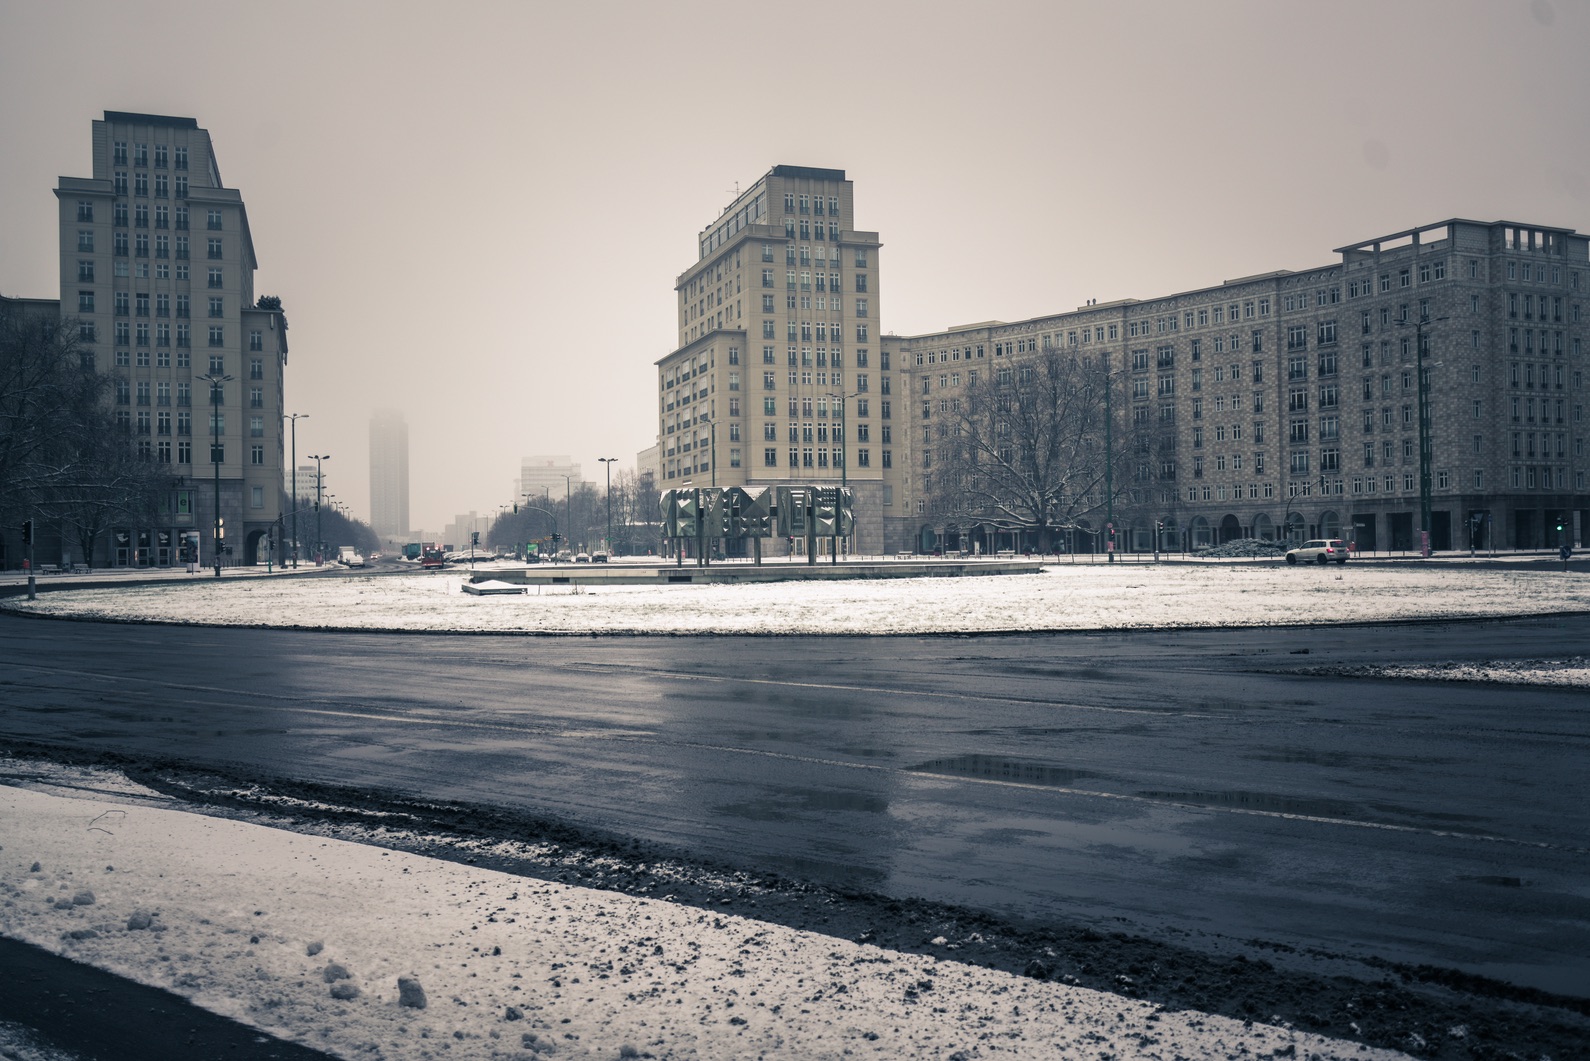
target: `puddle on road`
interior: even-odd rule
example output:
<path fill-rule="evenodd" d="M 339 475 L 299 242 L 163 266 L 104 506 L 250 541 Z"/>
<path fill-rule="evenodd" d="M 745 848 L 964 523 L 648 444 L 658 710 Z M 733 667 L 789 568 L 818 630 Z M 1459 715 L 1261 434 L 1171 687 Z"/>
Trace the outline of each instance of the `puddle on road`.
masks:
<path fill-rule="evenodd" d="M 753 821 L 795 821 L 815 815 L 826 820 L 833 812 L 853 812 L 876 815 L 886 815 L 889 811 L 889 801 L 883 796 L 875 793 L 852 790 L 804 790 L 789 793 L 784 797 L 717 805 L 716 813 L 724 816 Z"/>
<path fill-rule="evenodd" d="M 1099 776 L 1090 771 L 1064 767 L 1042 762 L 1015 759 L 998 756 L 973 754 L 939 759 L 908 768 L 912 772 L 946 776 L 996 780 L 1053 787 L 1068 787 L 1081 779 Z"/>
<path fill-rule="evenodd" d="M 1468 875 L 1455 878 L 1460 882 L 1481 884 L 1500 887 L 1519 888 L 1526 886 L 1527 882 L 1522 878 L 1514 876 L 1486 875 Z"/>
<path fill-rule="evenodd" d="M 1140 791 L 1135 794 L 1141 798 L 1203 806 L 1233 808 L 1274 813 L 1343 819 L 1353 819 L 1361 812 L 1355 804 L 1342 801 L 1293 797 L 1257 792 L 1234 791 L 1201 792 L 1195 791 Z"/>

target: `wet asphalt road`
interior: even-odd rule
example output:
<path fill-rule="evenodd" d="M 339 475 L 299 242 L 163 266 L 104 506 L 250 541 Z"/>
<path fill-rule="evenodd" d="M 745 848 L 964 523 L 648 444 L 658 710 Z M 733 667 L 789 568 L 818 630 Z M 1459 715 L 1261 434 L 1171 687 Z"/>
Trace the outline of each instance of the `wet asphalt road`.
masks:
<path fill-rule="evenodd" d="M 1020 920 L 1091 920 L 1116 931 L 1263 940 L 1339 953 L 1449 966 L 1555 992 L 1590 996 L 1590 697 L 1570 691 L 1296 675 L 1295 668 L 1448 659 L 1526 659 L 1585 652 L 1590 619 L 1273 630 L 949 638 L 548 638 L 337 634 L 58 622 L 0 617 L 0 736 L 203 763 L 243 764 L 269 774 L 516 808 L 734 864 L 894 895 L 959 903 Z"/>

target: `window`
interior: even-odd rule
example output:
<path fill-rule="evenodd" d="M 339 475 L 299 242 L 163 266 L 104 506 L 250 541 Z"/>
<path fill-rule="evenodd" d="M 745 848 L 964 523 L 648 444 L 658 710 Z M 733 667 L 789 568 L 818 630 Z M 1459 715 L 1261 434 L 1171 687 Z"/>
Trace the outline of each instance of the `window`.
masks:
<path fill-rule="evenodd" d="M 210 268 L 207 272 L 207 286 L 211 289 L 220 289 L 224 287 L 222 270 L 219 268 Z"/>

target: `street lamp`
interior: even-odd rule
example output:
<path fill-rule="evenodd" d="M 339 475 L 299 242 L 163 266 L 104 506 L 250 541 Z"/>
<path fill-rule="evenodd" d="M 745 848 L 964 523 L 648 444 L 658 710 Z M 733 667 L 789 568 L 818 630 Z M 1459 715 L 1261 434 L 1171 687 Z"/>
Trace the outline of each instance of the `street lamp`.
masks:
<path fill-rule="evenodd" d="M 837 401 L 839 405 L 839 427 L 841 486 L 840 504 L 836 506 L 836 519 L 839 519 L 839 511 L 843 504 L 843 492 L 847 488 L 848 456 L 847 451 L 848 443 L 846 431 L 846 408 L 848 398 L 858 396 L 860 391 L 847 394 L 828 393 L 826 396 L 832 401 Z M 837 563 L 837 542 L 838 538 L 836 533 L 835 540 L 833 562 Z M 853 555 L 854 545 L 853 541 L 849 547 Z"/>
<path fill-rule="evenodd" d="M 292 478 L 291 499 L 292 505 L 293 567 L 296 571 L 298 565 L 299 541 L 297 519 L 299 499 L 298 485 L 296 475 L 296 420 L 300 418 L 308 418 L 308 414 L 286 414 L 283 418 L 291 420 L 292 451 L 291 455 L 292 465 Z"/>
<path fill-rule="evenodd" d="M 214 574 L 218 579 L 221 575 L 221 562 L 220 555 L 222 532 L 219 491 L 219 475 L 221 458 L 219 432 L 220 428 L 219 412 L 222 396 L 221 386 L 235 377 L 211 372 L 194 378 L 210 383 L 210 394 L 212 438 L 212 451 L 214 506 L 213 546 L 214 558 Z"/>
<path fill-rule="evenodd" d="M 1424 328 L 1429 324 L 1449 319 L 1445 317 L 1431 318 L 1422 311 L 1420 318 L 1412 324 L 1416 333 L 1415 352 L 1417 383 L 1421 531 L 1423 536 L 1421 547 L 1422 554 L 1427 558 L 1431 550 L 1431 529 L 1432 485 L 1431 480 L 1432 448 L 1429 389 L 1424 357 L 1425 351 Z M 1406 319 L 1397 321 L 1399 326 L 1409 326 Z"/>
<path fill-rule="evenodd" d="M 712 487 L 716 487 L 715 433 L 716 427 L 715 419 L 707 415 L 697 415 L 696 420 L 697 425 L 706 424 L 709 428 L 709 457 L 710 483 Z"/>
<path fill-rule="evenodd" d="M 572 476 L 568 474 L 564 474 L 566 485 L 565 528 L 570 531 L 570 536 L 572 536 L 571 484 Z"/>
<path fill-rule="evenodd" d="M 330 459 L 330 454 L 325 455 L 308 455 L 309 459 L 316 461 L 316 500 L 315 504 L 316 520 L 316 541 L 317 557 L 319 557 L 323 547 L 321 540 L 321 518 L 320 514 L 323 477 L 321 465 L 324 460 Z"/>
<path fill-rule="evenodd" d="M 618 458 L 597 458 L 600 462 L 604 463 L 606 476 L 606 498 L 607 520 L 607 531 L 606 546 L 610 556 L 612 552 L 612 540 L 611 535 L 612 523 L 611 500 L 611 464 Z"/>
<path fill-rule="evenodd" d="M 1105 358 L 1104 406 L 1105 412 L 1105 449 L 1106 537 L 1107 563 L 1116 563 L 1114 545 L 1113 494 L 1113 415 L 1112 408 L 1113 374 L 1108 365 L 1108 354 Z"/>

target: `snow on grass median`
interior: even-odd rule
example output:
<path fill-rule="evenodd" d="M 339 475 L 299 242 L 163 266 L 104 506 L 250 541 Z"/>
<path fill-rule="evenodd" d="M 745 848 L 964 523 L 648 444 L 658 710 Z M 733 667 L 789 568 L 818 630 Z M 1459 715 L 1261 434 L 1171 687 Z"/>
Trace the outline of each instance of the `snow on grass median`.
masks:
<path fill-rule="evenodd" d="M 4 607 L 34 614 L 142 621 L 297 628 L 557 634 L 912 634 L 1253 626 L 1486 617 L 1590 611 L 1590 579 L 1553 572 L 1477 570 L 1447 567 L 1394 568 L 1359 565 L 1297 568 L 1277 564 L 1121 565 L 1056 566 L 1031 575 L 746 584 L 685 584 L 658 586 L 531 587 L 527 595 L 474 597 L 461 592 L 463 579 L 454 574 L 220 581 L 51 592 L 32 602 L 12 598 Z"/>

